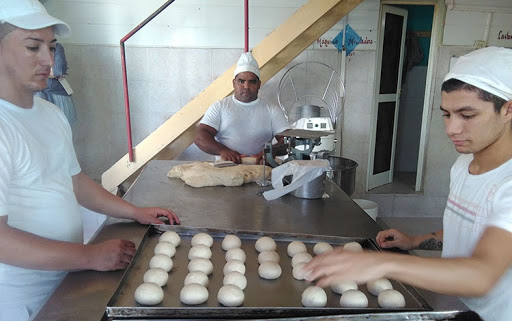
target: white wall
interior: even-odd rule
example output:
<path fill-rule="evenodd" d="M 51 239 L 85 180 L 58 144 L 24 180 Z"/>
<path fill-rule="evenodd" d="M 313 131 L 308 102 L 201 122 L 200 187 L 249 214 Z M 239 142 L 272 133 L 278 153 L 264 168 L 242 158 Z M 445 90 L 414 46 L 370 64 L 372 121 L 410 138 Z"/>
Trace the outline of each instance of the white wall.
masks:
<path fill-rule="evenodd" d="M 157 18 L 145 29 L 127 42 L 127 61 L 134 144 L 139 142 L 200 92 L 236 61 L 243 49 L 243 9 L 241 0 L 176 0 L 165 12 L 164 16 Z M 58 39 L 64 44 L 71 68 L 69 80 L 75 91 L 74 95 L 78 117 L 74 132 L 75 147 L 84 172 L 96 179 L 127 152 L 126 134 L 119 48 L 119 40 L 166 1 L 160 0 L 46 0 L 45 5 L 51 13 L 70 23 L 74 35 L 68 39 Z M 449 57 L 470 51 L 475 40 L 480 40 L 481 29 L 485 29 L 489 20 L 467 19 L 468 12 L 447 12 L 444 40 L 437 45 L 441 50 L 435 61 L 435 99 L 433 104 L 425 168 L 425 183 L 423 193 L 410 195 L 364 195 L 368 157 L 370 124 L 380 1 L 366 0 L 347 16 L 346 20 L 368 43 L 359 45 L 346 61 L 346 100 L 342 126 L 343 148 L 342 156 L 358 161 L 355 198 L 367 197 L 379 202 L 381 216 L 440 216 L 446 199 L 449 168 L 457 155 L 444 134 L 442 119 L 438 112 L 441 82 L 448 69 Z M 250 47 L 254 46 L 305 2 L 296 0 L 250 0 Z M 276 94 L 279 81 L 286 70 L 295 63 L 305 61 L 321 61 L 334 68 L 340 68 L 341 55 L 327 42 L 342 29 L 343 20 L 336 26 L 291 63 L 263 86 L 261 96 L 277 103 Z M 489 25 L 490 35 L 499 28 L 510 29 L 511 14 L 494 13 Z M 192 145 L 178 159 L 207 159 L 210 158 Z M 476 31 L 467 35 L 468 26 L 464 26 L 463 22 L 469 23 Z M 458 44 L 459 39 L 464 39 L 465 46 Z"/>

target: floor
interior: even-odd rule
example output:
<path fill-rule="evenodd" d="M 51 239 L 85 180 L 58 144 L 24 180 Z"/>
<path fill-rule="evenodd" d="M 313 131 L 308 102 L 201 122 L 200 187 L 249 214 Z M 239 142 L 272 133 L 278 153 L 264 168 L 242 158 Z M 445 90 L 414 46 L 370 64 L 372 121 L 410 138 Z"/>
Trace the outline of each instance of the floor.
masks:
<path fill-rule="evenodd" d="M 393 178 L 393 182 L 388 184 L 383 185 L 375 188 L 369 191 L 369 193 L 376 194 L 411 194 L 415 193 L 416 172 L 394 172 Z"/>

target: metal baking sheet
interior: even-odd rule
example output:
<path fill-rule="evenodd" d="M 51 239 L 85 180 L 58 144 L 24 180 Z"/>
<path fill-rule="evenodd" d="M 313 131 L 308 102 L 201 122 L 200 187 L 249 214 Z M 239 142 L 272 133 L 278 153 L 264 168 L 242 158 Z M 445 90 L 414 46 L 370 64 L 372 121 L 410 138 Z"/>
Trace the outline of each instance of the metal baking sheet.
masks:
<path fill-rule="evenodd" d="M 174 318 L 253 318 L 317 316 L 326 315 L 416 311 L 428 311 L 432 308 L 423 300 L 413 288 L 398 282 L 392 281 L 393 287 L 405 296 L 406 307 L 398 309 L 383 309 L 378 306 L 377 298 L 368 292 L 365 285 L 360 285 L 359 289 L 368 297 L 369 305 L 367 309 L 341 308 L 339 304 L 340 295 L 326 289 L 328 300 L 326 307 L 318 308 L 303 307 L 301 303 L 302 292 L 312 284 L 294 279 L 292 275 L 291 259 L 287 254 L 287 246 L 291 241 L 298 240 L 305 243 L 309 253 L 313 255 L 313 247 L 318 242 L 327 242 L 335 247 L 354 241 L 359 242 L 365 249 L 379 251 L 377 245 L 370 239 L 363 238 L 328 236 L 268 232 L 254 231 L 228 230 L 179 226 L 155 225 L 149 227 L 140 245 L 134 258 L 125 272 L 106 309 L 108 317 L 126 317 Z M 173 229 L 181 236 L 181 242 L 173 259 L 174 265 L 169 274 L 169 280 L 166 286 L 162 287 L 164 291 L 164 299 L 160 304 L 152 306 L 139 305 L 134 298 L 134 293 L 137 287 L 143 283 L 143 275 L 149 268 L 149 261 L 154 254 L 154 249 L 162 232 Z M 214 239 L 211 262 L 215 266 L 208 285 L 209 299 L 202 305 L 186 305 L 180 302 L 179 294 L 185 277 L 188 273 L 188 252 L 191 247 L 190 240 L 198 232 L 209 233 Z M 217 293 L 221 286 L 224 277 L 222 270 L 225 264 L 225 254 L 220 245 L 226 234 L 236 234 L 242 241 L 242 248 L 246 254 L 246 276 L 248 285 L 244 291 L 245 297 L 244 303 L 238 307 L 225 307 L 217 302 Z M 259 277 L 258 272 L 257 252 L 254 247 L 256 240 L 263 236 L 270 236 L 276 241 L 281 261 L 282 274 L 277 280 L 265 280 Z"/>

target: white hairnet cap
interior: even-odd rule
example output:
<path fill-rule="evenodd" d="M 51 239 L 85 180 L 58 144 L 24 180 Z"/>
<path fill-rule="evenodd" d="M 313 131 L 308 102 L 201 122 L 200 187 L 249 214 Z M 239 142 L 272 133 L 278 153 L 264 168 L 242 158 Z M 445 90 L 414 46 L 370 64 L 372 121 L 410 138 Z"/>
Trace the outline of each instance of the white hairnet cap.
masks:
<path fill-rule="evenodd" d="M 253 57 L 251 52 L 247 52 L 242 54 L 237 63 L 237 66 L 234 72 L 234 77 L 236 77 L 239 73 L 244 72 L 251 72 L 255 74 L 259 79 L 260 77 L 260 72 L 258 63 Z"/>
<path fill-rule="evenodd" d="M 48 13 L 44 6 L 37 0 L 0 0 L 0 22 L 6 22 L 22 29 L 33 30 L 40 29 L 52 26 L 55 34 L 62 36 L 68 36 L 71 34 L 71 30 L 68 24 L 48 14 Z"/>
<path fill-rule="evenodd" d="M 512 100 L 512 49 L 497 47 L 489 47 L 480 49 L 460 57 L 444 79 L 444 81 L 454 78 L 479 88 L 504 99 L 508 101 Z"/>

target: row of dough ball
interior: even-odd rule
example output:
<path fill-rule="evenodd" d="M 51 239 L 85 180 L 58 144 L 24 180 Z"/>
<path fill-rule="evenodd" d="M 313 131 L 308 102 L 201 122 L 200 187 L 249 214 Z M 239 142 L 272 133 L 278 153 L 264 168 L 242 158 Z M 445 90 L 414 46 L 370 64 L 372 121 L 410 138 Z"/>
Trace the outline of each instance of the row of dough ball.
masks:
<path fill-rule="evenodd" d="M 245 266 L 246 256 L 245 252 L 241 249 L 241 241 L 239 237 L 235 235 L 230 234 L 225 236 L 222 242 L 222 249 L 227 252 L 225 256 L 226 262 L 223 269 L 224 278 L 223 281 L 223 285 L 219 290 L 217 294 L 217 299 L 220 304 L 230 307 L 240 306 L 245 301 L 245 295 L 243 291 L 247 285 L 247 280 L 245 276 L 246 267 Z"/>
<path fill-rule="evenodd" d="M 258 239 L 255 244 L 255 249 L 259 252 L 258 257 L 258 273 L 261 278 L 268 280 L 274 280 L 280 277 L 282 273 L 282 269 L 279 263 L 280 261 L 280 255 L 276 252 L 277 248 L 277 244 L 271 237 L 265 236 Z"/>
<path fill-rule="evenodd" d="M 210 259 L 212 255 L 211 247 L 213 244 L 213 237 L 206 233 L 196 233 L 191 240 L 191 247 L 188 253 L 189 262 L 187 267 L 189 272 L 184 280 L 184 285 L 180 291 L 180 301 L 185 304 L 190 305 L 196 305 L 204 303 L 208 300 L 209 294 L 207 287 L 209 283 L 209 276 L 213 271 L 213 265 Z"/>
<path fill-rule="evenodd" d="M 368 299 L 364 293 L 357 289 L 357 284 L 355 288 L 350 288 L 344 291 L 340 298 L 340 306 L 346 308 L 368 308 Z M 323 288 L 316 286 L 307 287 L 302 294 L 301 302 L 306 307 L 324 307 L 327 303 L 327 295 Z M 400 292 L 391 288 L 387 288 L 379 292 L 377 300 L 380 307 L 385 308 L 401 308 L 405 307 L 405 298 Z"/>
<path fill-rule="evenodd" d="M 176 247 L 180 246 L 181 240 L 179 234 L 173 231 L 166 231 L 160 236 L 159 241 L 155 246 L 154 251 L 154 256 L 150 259 L 149 268 L 143 275 L 143 283 L 136 290 L 134 294 L 135 299 L 139 304 L 148 305 L 155 305 L 163 301 L 164 293 L 162 287 L 167 285 L 168 279 L 168 272 L 172 271 L 173 265 L 172 257 L 176 254 Z"/>

